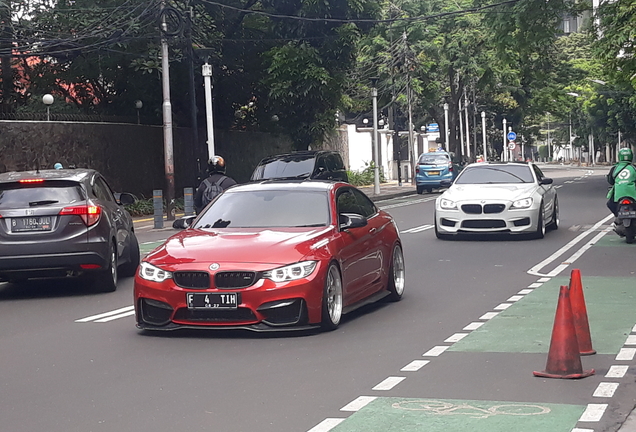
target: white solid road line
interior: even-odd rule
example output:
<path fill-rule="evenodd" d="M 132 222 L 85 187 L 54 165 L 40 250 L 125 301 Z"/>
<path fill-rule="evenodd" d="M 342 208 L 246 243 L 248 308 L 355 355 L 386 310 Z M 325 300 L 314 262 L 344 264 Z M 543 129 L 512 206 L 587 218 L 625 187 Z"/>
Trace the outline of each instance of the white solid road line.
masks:
<path fill-rule="evenodd" d="M 402 230 L 400 234 L 411 233 L 416 233 L 431 229 L 435 226 L 434 225 L 428 224 L 426 225 L 424 225 L 412 228 L 403 231 Z"/>
<path fill-rule="evenodd" d="M 107 317 L 114 317 L 113 319 L 119 318 L 130 315 L 134 314 L 134 306 L 130 306 L 124 307 L 116 310 L 99 314 L 76 320 L 74 321 L 80 323 L 93 321 L 98 322 L 107 322 L 100 320 Z"/>
<path fill-rule="evenodd" d="M 539 273 L 543 268 L 554 261 L 577 244 L 584 238 L 592 233 L 609 220 L 615 216 L 611 214 L 606 217 L 584 232 L 580 234 L 574 239 L 544 260 L 527 271 L 527 273 L 533 275 L 541 277 L 553 277 L 557 275 L 581 255 L 573 255 L 570 259 L 559 266 L 554 270 L 547 274 Z M 595 243 L 599 239 L 606 234 L 608 230 L 604 230 L 595 237 L 596 241 L 590 242 L 581 253 L 581 254 Z"/>

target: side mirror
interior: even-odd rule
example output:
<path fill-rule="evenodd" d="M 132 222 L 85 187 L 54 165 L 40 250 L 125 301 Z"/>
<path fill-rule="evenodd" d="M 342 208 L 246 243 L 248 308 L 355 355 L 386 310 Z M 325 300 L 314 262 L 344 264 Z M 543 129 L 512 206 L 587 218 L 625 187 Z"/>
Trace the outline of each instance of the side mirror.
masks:
<path fill-rule="evenodd" d="M 180 229 L 184 229 L 189 228 L 192 223 L 196 217 L 197 216 L 190 215 L 192 216 L 185 216 L 175 220 L 173 223 L 173 228 Z"/>
<path fill-rule="evenodd" d="M 357 228 L 367 226 L 368 222 L 367 218 L 359 214 L 351 213 L 344 213 L 339 215 L 339 219 L 340 229 L 344 229 Z"/>
<path fill-rule="evenodd" d="M 118 193 L 120 194 L 115 194 L 115 197 L 120 205 L 129 205 L 134 204 L 136 200 L 134 196 L 135 195 L 133 195 L 129 193 Z"/>
<path fill-rule="evenodd" d="M 553 179 L 551 178 L 544 178 L 540 181 L 540 185 L 549 185 L 553 183 Z"/>
<path fill-rule="evenodd" d="M 446 187 L 446 188 L 451 186 L 452 185 L 452 181 L 448 180 L 441 180 L 440 183 L 440 187 Z"/>

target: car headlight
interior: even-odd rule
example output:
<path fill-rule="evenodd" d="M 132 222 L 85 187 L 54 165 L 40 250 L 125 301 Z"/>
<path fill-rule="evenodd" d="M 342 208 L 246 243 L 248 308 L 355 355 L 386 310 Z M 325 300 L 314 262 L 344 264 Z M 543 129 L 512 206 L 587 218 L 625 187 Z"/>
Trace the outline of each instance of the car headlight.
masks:
<path fill-rule="evenodd" d="M 439 203 L 441 208 L 444 209 L 449 210 L 453 210 L 457 209 L 457 204 L 454 202 L 450 200 L 446 199 L 441 199 Z"/>
<path fill-rule="evenodd" d="M 307 277 L 314 271 L 317 265 L 317 261 L 305 261 L 270 270 L 263 273 L 263 277 L 271 280 L 275 282 L 282 282 L 295 280 Z"/>
<path fill-rule="evenodd" d="M 532 204 L 534 199 L 530 198 L 524 198 L 526 199 L 517 200 L 513 202 L 511 208 L 516 209 L 522 209 L 529 208 Z"/>
<path fill-rule="evenodd" d="M 162 282 L 168 279 L 172 278 L 172 272 L 167 271 L 152 265 L 146 262 L 140 262 L 139 276 L 143 279 L 156 282 Z"/>

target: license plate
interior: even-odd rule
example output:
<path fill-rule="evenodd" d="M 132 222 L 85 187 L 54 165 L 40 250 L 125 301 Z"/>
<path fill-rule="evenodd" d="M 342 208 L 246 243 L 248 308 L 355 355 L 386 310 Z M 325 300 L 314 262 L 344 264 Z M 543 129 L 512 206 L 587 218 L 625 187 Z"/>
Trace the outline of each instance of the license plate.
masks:
<path fill-rule="evenodd" d="M 11 223 L 11 231 L 14 232 L 45 231 L 49 231 L 52 229 L 51 222 L 51 216 L 45 217 L 34 217 L 12 218 Z"/>
<path fill-rule="evenodd" d="M 238 305 L 238 293 L 187 293 L 186 295 L 188 308 L 195 309 L 236 309 Z"/>
<path fill-rule="evenodd" d="M 439 175 L 440 173 L 440 171 L 430 171 L 429 170 L 428 175 Z"/>

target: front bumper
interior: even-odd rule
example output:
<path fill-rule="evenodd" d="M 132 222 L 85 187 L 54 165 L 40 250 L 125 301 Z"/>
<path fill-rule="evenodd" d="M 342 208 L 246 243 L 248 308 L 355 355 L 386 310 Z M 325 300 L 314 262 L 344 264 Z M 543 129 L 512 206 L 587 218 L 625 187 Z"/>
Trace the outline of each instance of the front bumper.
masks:
<path fill-rule="evenodd" d="M 246 288 L 234 289 L 220 289 L 216 288 L 200 289 L 184 288 L 176 285 L 172 278 L 160 283 L 145 280 L 136 274 L 134 286 L 135 310 L 137 327 L 146 330 L 173 330 L 182 328 L 239 329 L 255 331 L 268 331 L 305 330 L 316 328 L 321 321 L 322 296 L 324 284 L 324 271 L 319 263 L 315 271 L 308 278 L 282 283 L 276 283 L 268 279 L 258 278 L 254 284 Z M 233 309 L 215 308 L 188 308 L 186 297 L 188 293 L 236 293 L 238 297 L 237 308 Z M 210 273 L 212 280 L 215 275 Z M 229 268 L 224 266 L 225 272 Z"/>
<path fill-rule="evenodd" d="M 532 233 L 537 231 L 540 208 L 534 205 L 526 209 L 510 210 L 510 203 L 480 202 L 464 202 L 458 203 L 458 210 L 452 210 L 443 209 L 436 203 L 435 220 L 438 232 L 442 234 L 483 233 L 508 233 L 517 234 Z M 482 212 L 478 214 L 468 213 L 461 208 L 465 205 L 472 206 L 482 205 Z M 486 205 L 503 206 L 503 211 L 484 214 L 483 209 Z"/>

